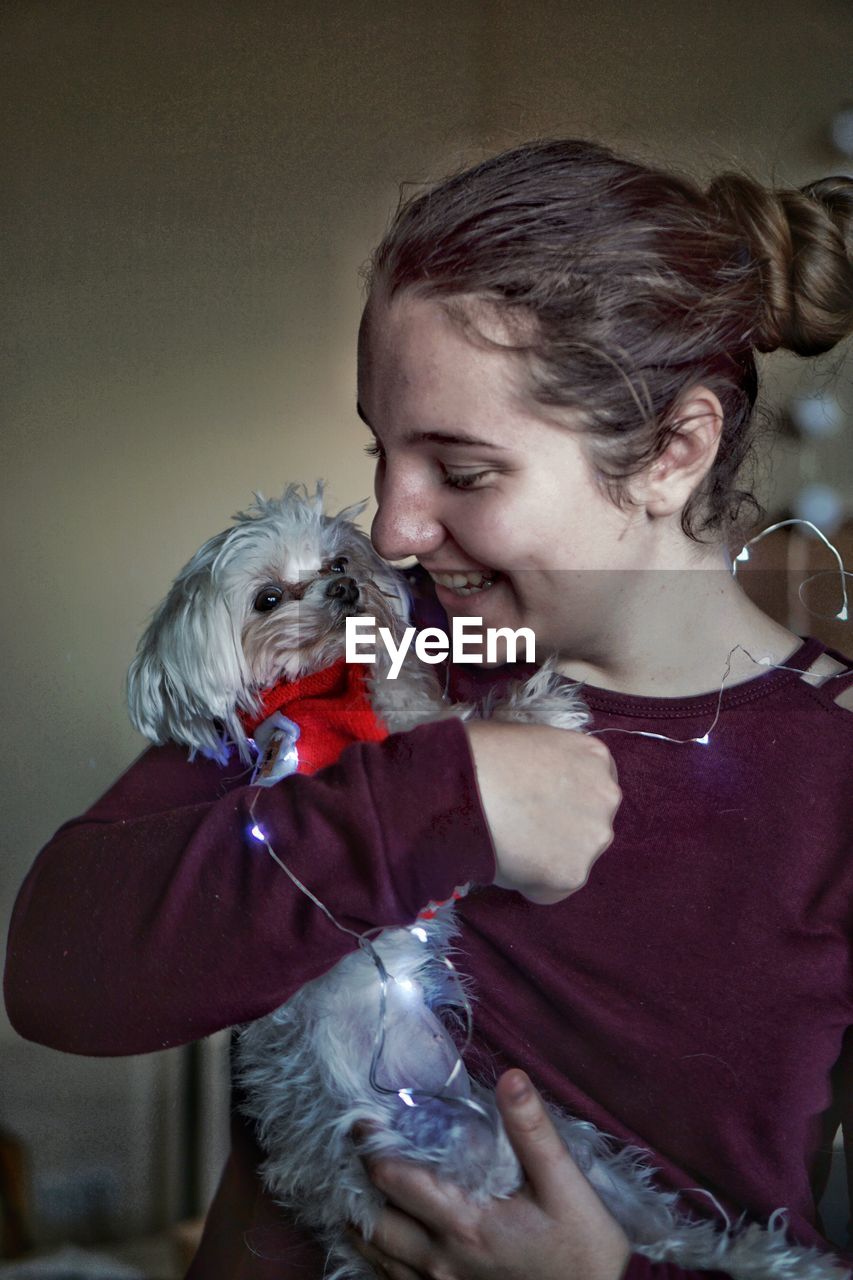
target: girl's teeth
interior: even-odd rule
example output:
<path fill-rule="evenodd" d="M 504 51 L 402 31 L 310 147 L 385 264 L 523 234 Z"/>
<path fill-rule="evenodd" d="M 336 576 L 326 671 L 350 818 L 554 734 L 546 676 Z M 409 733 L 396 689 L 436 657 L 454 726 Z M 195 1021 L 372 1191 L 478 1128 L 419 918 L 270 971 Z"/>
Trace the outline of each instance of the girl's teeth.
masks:
<path fill-rule="evenodd" d="M 460 594 L 473 594 L 489 588 L 493 584 L 494 576 L 487 573 L 468 574 L 458 573 L 450 573 L 448 574 L 434 574 L 433 578 L 438 584 L 451 589 Z"/>

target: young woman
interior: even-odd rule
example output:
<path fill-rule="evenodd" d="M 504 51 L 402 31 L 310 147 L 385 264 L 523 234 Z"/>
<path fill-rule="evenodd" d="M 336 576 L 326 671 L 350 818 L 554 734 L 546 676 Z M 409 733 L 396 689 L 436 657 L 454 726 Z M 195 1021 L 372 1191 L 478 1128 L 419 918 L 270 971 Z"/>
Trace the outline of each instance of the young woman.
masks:
<path fill-rule="evenodd" d="M 464 968 L 477 982 L 476 1057 L 486 1071 L 520 1067 L 558 1104 L 650 1152 L 662 1179 L 697 1214 L 743 1213 L 762 1220 L 783 1206 L 796 1239 L 819 1239 L 814 1196 L 826 1174 L 826 1149 L 850 1100 L 853 1048 L 849 813 L 850 663 L 774 623 L 746 600 L 730 573 L 726 541 L 750 500 L 735 482 L 748 450 L 757 350 L 824 351 L 851 330 L 853 182 L 840 178 L 777 194 L 730 175 L 703 193 L 688 181 L 622 160 L 600 146 L 570 141 L 523 146 L 448 181 L 403 207 L 375 256 L 360 343 L 359 408 L 377 456 L 376 548 L 387 557 L 415 556 L 423 568 L 424 608 L 483 618 L 484 626 L 529 626 L 568 677 L 584 680 L 594 733 L 581 736 L 533 726 L 443 723 L 347 751 L 338 765 L 263 793 L 255 811 L 274 844 L 341 921 L 356 929 L 404 922 L 466 880 L 485 887 L 462 902 Z M 21 1033 L 70 1052 L 133 1053 L 184 1042 L 267 1012 L 341 955 L 344 940 L 245 839 L 251 793 L 238 774 L 165 747 L 148 752 L 84 817 L 62 829 L 42 853 L 20 894 L 10 936 L 6 1002 Z M 365 1256 L 395 1280 L 686 1277 L 636 1255 L 560 1146 L 525 1075 L 510 1069 L 498 1085 L 502 1108 L 529 1180 L 517 1197 L 476 1210 L 425 1172 L 387 1162 L 373 1171 L 390 1204 Z M 323 1260 L 261 1193 L 253 1137 L 235 1115 L 234 1145 L 192 1277 L 321 1277 Z M 506 668 L 451 670 L 453 691 L 475 697 L 509 678 Z"/>

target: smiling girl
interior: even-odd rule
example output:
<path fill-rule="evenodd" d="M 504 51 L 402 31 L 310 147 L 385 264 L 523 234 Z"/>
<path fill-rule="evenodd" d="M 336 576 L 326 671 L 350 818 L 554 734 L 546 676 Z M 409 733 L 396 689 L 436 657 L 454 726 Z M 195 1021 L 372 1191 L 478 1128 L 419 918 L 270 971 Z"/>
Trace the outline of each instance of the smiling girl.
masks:
<path fill-rule="evenodd" d="M 463 965 L 479 990 L 474 1055 L 483 1071 L 504 1072 L 498 1099 L 528 1180 L 517 1196 L 479 1209 L 420 1169 L 385 1162 L 373 1171 L 390 1204 L 364 1256 L 394 1280 L 610 1280 L 689 1275 L 636 1254 L 558 1142 L 527 1076 L 564 1108 L 650 1151 L 660 1179 L 694 1214 L 743 1213 L 762 1221 L 783 1205 L 796 1239 L 819 1241 L 815 1196 L 826 1176 L 826 1151 L 841 1118 L 849 1124 L 853 1042 L 849 777 L 851 664 L 770 620 L 745 598 L 731 574 L 727 542 L 752 503 L 736 479 L 748 453 L 757 380 L 754 353 L 783 346 L 807 356 L 827 349 L 851 331 L 853 180 L 830 178 L 803 191 L 767 192 L 743 177 L 721 177 L 706 191 L 585 142 L 565 141 L 519 147 L 452 178 L 403 206 L 374 257 L 359 347 L 359 409 L 377 459 L 375 547 L 388 558 L 416 557 L 421 615 L 481 616 L 485 627 L 534 628 L 540 658 L 554 653 L 562 673 L 584 681 L 593 733 L 569 734 L 539 726 L 446 722 L 347 750 L 339 764 L 257 796 L 255 814 L 292 867 L 349 929 L 401 924 L 466 880 L 482 887 L 461 903 Z M 148 751 L 84 817 L 62 829 L 41 854 L 20 895 L 10 938 L 6 1001 L 21 1033 L 70 1052 L 131 1053 L 181 1043 L 269 1012 L 346 950 L 345 940 L 245 843 L 252 792 L 239 774 L 166 747 Z M 323 1258 L 261 1192 L 254 1139 L 235 1113 L 234 1144 L 192 1277 L 321 1277 Z M 451 692 L 482 697 L 513 674 L 502 667 L 450 669 Z M 82 883 L 90 907 L 69 911 Z"/>

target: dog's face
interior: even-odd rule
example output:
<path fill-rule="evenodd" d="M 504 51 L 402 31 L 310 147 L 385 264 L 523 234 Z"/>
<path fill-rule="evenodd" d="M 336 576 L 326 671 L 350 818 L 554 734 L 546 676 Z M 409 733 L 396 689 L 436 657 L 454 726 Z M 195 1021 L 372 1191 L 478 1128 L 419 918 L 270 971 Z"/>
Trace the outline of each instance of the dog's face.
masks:
<path fill-rule="evenodd" d="M 351 522 L 359 507 L 329 517 L 323 512 L 321 487 L 313 496 L 293 485 L 277 500 L 258 499 L 254 507 L 236 517 L 235 525 L 210 539 L 181 571 L 143 636 L 128 678 L 130 714 L 137 728 L 155 743 L 173 739 L 221 760 L 226 754 L 221 729 L 247 758 L 246 743 L 237 711 L 254 711 L 259 692 L 282 679 L 290 681 L 323 668 L 345 655 L 345 618 L 357 614 L 368 615 L 395 631 L 407 619 L 408 599 L 401 576 L 376 555 L 367 537 Z"/>

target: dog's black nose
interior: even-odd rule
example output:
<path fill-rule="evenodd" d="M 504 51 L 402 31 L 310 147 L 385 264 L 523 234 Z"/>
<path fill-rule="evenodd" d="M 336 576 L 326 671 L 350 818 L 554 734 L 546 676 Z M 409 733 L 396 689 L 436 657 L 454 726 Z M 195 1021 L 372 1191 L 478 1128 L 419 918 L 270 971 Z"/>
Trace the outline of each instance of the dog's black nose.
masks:
<path fill-rule="evenodd" d="M 336 578 L 327 585 L 326 592 L 327 597 L 336 599 L 347 605 L 355 604 L 359 598 L 359 588 L 355 580 L 348 576 Z"/>

